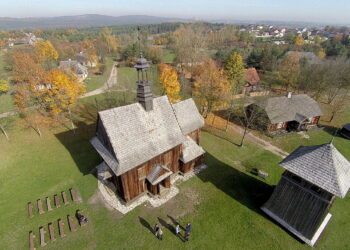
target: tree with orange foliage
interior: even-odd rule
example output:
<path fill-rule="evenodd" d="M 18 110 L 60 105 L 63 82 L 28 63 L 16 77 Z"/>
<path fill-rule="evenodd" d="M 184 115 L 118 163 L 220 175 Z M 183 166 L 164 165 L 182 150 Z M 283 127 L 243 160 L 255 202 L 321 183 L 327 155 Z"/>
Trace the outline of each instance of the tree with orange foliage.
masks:
<path fill-rule="evenodd" d="M 176 70 L 172 67 L 166 64 L 161 64 L 159 65 L 160 75 L 160 81 L 163 85 L 162 86 L 171 103 L 175 103 L 181 100 L 179 93 L 180 93 L 180 84 L 178 80 L 178 75 Z"/>
<path fill-rule="evenodd" d="M 197 99 L 200 105 L 200 110 L 204 117 L 206 117 L 213 110 L 217 108 L 227 106 L 230 97 L 231 85 L 223 69 L 219 68 L 217 64 L 214 60 L 208 58 L 203 61 L 201 65 L 197 66 L 195 70 L 193 75 L 195 80 L 194 84 L 193 93 Z"/>
<path fill-rule="evenodd" d="M 39 81 L 39 79 L 42 79 L 43 71 L 40 65 L 33 60 L 33 56 L 31 54 L 27 53 L 14 53 L 12 57 L 12 62 L 13 80 L 16 82 L 21 82 L 30 84 Z"/>

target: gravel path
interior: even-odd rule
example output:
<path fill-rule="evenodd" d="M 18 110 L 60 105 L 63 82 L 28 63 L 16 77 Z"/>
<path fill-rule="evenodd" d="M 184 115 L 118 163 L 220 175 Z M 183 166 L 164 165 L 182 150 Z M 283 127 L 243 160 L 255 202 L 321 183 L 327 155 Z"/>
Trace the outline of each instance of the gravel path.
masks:
<path fill-rule="evenodd" d="M 83 98 L 96 95 L 101 94 L 105 92 L 112 87 L 117 84 L 117 75 L 118 73 L 116 65 L 118 64 L 114 63 L 113 64 L 112 69 L 110 75 L 108 79 L 103 85 L 103 86 L 99 88 L 89 92 L 79 97 L 79 98 Z"/>

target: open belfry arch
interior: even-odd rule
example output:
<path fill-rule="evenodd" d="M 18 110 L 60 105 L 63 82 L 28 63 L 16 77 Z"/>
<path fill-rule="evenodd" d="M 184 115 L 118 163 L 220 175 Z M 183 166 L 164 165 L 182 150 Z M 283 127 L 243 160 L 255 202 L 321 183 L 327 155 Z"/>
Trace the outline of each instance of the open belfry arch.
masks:
<path fill-rule="evenodd" d="M 115 194 L 127 203 L 132 201 L 146 193 L 152 196 L 160 195 L 172 186 L 172 179 L 180 173 L 185 174 L 190 172 L 196 167 L 202 163 L 204 152 L 203 148 L 199 146 L 200 138 L 200 128 L 204 126 L 204 121 L 192 99 L 188 99 L 174 104 L 170 103 L 167 96 L 153 97 L 151 86 L 147 72 L 150 66 L 148 62 L 141 54 L 135 66 L 138 75 L 137 88 L 137 102 L 133 104 L 114 108 L 99 112 L 97 124 L 96 137 L 91 139 L 91 143 L 104 161 L 100 164 L 110 170 L 104 178 L 115 186 Z"/>
<path fill-rule="evenodd" d="M 330 143 L 314 146 L 301 146 L 284 159 L 280 164 L 286 170 L 283 174 L 281 179 L 270 198 L 262 207 L 263 211 L 288 230 L 309 245 L 313 246 L 316 242 L 332 216 L 329 211 L 336 197 L 344 198 L 349 190 L 350 184 L 350 163 L 335 147 L 332 142 Z"/>

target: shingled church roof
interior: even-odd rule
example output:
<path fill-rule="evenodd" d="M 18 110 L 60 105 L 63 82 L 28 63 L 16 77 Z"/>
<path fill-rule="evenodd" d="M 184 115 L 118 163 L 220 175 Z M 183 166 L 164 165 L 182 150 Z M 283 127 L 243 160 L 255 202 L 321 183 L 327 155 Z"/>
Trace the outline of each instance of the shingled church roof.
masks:
<path fill-rule="evenodd" d="M 193 100 L 184 100 L 184 104 L 178 103 L 176 108 L 170 104 L 167 96 L 162 96 L 153 99 L 153 110 L 146 111 L 140 103 L 136 103 L 99 112 L 99 117 L 106 132 L 109 141 L 113 150 L 113 155 L 106 152 L 110 152 L 105 148 L 97 137 L 91 140 L 92 144 L 101 156 L 110 167 L 116 175 L 120 175 L 179 145 L 184 143 L 186 139 L 184 131 L 188 131 L 197 129 L 203 126 L 202 119 L 197 109 L 193 109 L 194 104 Z M 189 121 L 184 120 L 187 116 Z"/>
<path fill-rule="evenodd" d="M 336 149 L 332 143 L 327 144 L 325 144 L 314 146 L 301 146 L 284 159 L 280 164 L 283 168 L 325 190 L 339 197 L 344 198 L 350 186 L 350 162 Z"/>
<path fill-rule="evenodd" d="M 203 117 L 199 114 L 198 110 L 192 98 L 189 98 L 189 99 L 176 103 L 172 105 L 173 108 L 178 122 L 182 131 L 185 135 L 191 132 L 204 126 L 204 121 Z"/>
<path fill-rule="evenodd" d="M 282 96 L 283 97 L 274 97 L 255 103 L 260 107 L 265 110 L 272 124 L 275 124 L 281 122 L 285 122 L 289 121 L 298 120 L 302 117 L 306 117 L 309 118 L 322 115 L 322 112 L 317 102 L 307 95 L 305 94 L 301 94 L 299 95 L 292 95 L 290 98 Z"/>

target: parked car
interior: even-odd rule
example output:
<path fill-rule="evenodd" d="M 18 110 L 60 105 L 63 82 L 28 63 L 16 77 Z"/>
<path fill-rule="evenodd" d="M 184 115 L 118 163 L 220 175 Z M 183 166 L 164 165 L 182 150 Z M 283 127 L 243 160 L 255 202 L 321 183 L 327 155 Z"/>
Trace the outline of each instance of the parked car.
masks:
<path fill-rule="evenodd" d="M 347 124 L 346 123 L 340 131 L 339 134 L 345 138 L 350 140 L 350 123 Z"/>

